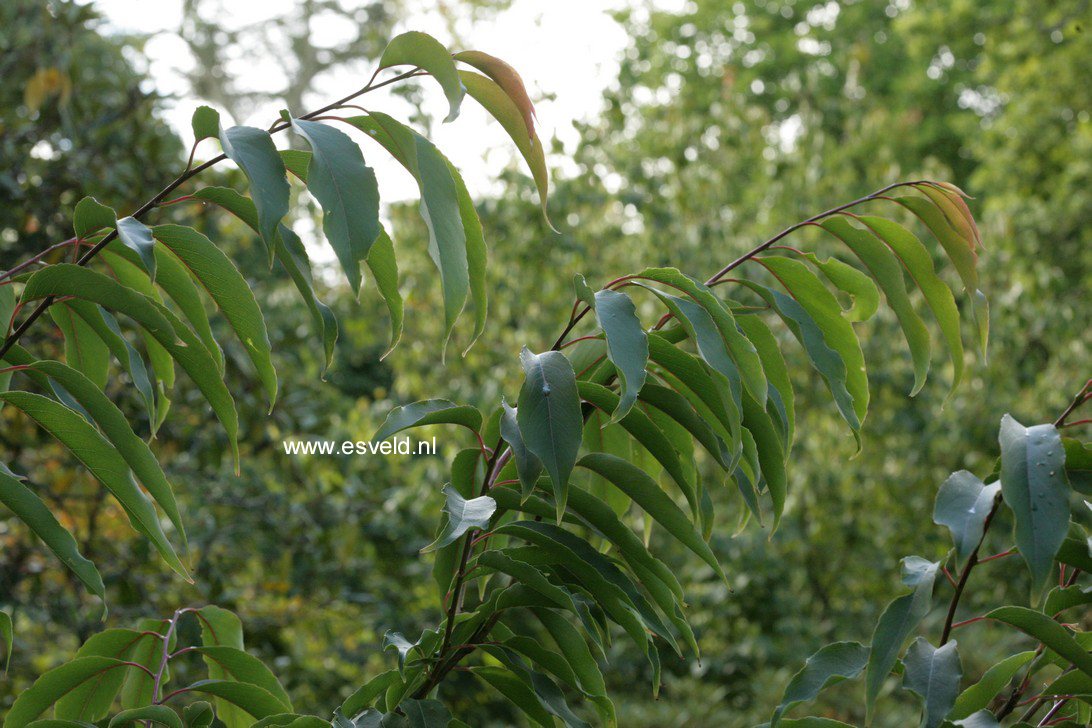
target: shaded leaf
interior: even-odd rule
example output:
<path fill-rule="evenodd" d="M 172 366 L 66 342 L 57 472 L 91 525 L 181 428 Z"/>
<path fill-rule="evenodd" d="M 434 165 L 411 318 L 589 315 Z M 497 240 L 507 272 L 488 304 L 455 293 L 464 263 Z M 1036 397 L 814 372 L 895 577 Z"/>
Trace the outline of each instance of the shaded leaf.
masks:
<path fill-rule="evenodd" d="M 1006 623 L 1037 639 L 1087 675 L 1092 676 L 1092 654 L 1077 642 L 1070 630 L 1042 613 L 1028 608 L 1015 606 L 1005 606 L 989 612 L 985 617 Z"/>
<path fill-rule="evenodd" d="M 636 309 L 631 299 L 623 293 L 605 289 L 592 293 L 582 277 L 578 275 L 576 282 L 578 294 L 594 312 L 598 324 L 606 338 L 608 359 L 615 367 L 620 384 L 620 403 L 613 413 L 610 421 L 618 422 L 630 412 L 636 402 L 638 393 L 645 384 L 648 349 L 647 336 L 636 313 Z"/>
<path fill-rule="evenodd" d="M 984 531 L 985 520 L 992 509 L 1001 489 L 1000 483 L 996 483 L 986 486 L 970 472 L 964 470 L 951 474 L 939 489 L 934 508 L 934 523 L 948 527 L 955 544 L 958 562 L 962 563 L 968 558 L 981 541 Z"/>
<path fill-rule="evenodd" d="M 15 700 L 3 723 L 3 728 L 23 728 L 63 697 L 90 680 L 94 680 L 112 671 L 125 672 L 131 668 L 121 660 L 98 656 L 89 656 L 76 658 L 44 673 L 28 688 L 22 691 Z"/>
<path fill-rule="evenodd" d="M 115 210 L 97 201 L 94 197 L 86 196 L 76 204 L 73 214 L 73 224 L 76 237 L 82 239 L 93 233 L 102 229 L 115 227 L 117 220 Z"/>
<path fill-rule="evenodd" d="M 139 721 L 146 721 L 155 722 L 173 728 L 183 728 L 183 724 L 177 713 L 172 709 L 162 705 L 151 705 L 119 712 L 108 722 L 108 728 L 113 728 Z"/>
<path fill-rule="evenodd" d="M 371 442 L 379 442 L 405 429 L 433 424 L 458 424 L 476 433 L 481 429 L 482 419 L 481 413 L 474 407 L 466 405 L 457 405 L 449 400 L 430 399 L 394 408 L 372 438 Z"/>
<path fill-rule="evenodd" d="M 543 469 L 542 462 L 526 447 L 519 429 L 517 411 L 502 399 L 502 413 L 500 423 L 500 435 L 509 446 L 513 454 L 524 500 L 531 493 Z"/>
<path fill-rule="evenodd" d="M 968 718 L 973 714 L 986 708 L 1012 680 L 1019 670 L 1036 656 L 1036 651 L 1029 650 L 1008 656 L 987 670 L 977 682 L 966 689 L 959 695 L 948 717 L 954 720 Z"/>
<path fill-rule="evenodd" d="M 798 703 L 813 700 L 826 686 L 839 679 L 853 679 L 863 671 L 868 659 L 868 648 L 858 642 L 836 642 L 825 646 L 808 658 L 803 668 L 795 674 L 786 688 L 780 703 L 776 708 L 770 723 L 771 728 L 776 728 L 782 715 Z"/>
<path fill-rule="evenodd" d="M 918 637 L 909 648 L 904 659 L 903 687 L 921 697 L 924 703 L 921 728 L 937 728 L 952 708 L 958 695 L 962 669 L 955 640 L 935 649 L 924 637 Z"/>
<path fill-rule="evenodd" d="M 219 112 L 209 106 L 201 105 L 196 108 L 191 117 L 191 126 L 194 136 L 195 143 L 207 138 L 218 138 L 220 131 L 220 117 Z"/>
<path fill-rule="evenodd" d="M 226 155 L 240 167 L 250 182 L 250 192 L 256 207 L 259 219 L 258 227 L 262 238 L 271 251 L 279 224 L 288 212 L 290 189 L 287 181 L 284 164 L 274 145 L 270 136 L 266 131 L 252 127 L 236 126 L 220 132 L 219 139 Z"/>

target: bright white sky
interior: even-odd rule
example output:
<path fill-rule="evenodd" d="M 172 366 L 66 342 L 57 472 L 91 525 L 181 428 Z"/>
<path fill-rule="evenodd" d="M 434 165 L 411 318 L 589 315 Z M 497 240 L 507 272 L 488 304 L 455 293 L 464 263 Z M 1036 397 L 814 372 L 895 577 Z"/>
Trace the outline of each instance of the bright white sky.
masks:
<path fill-rule="evenodd" d="M 570 152 L 578 139 L 571 122 L 592 118 L 600 111 L 602 91 L 616 78 L 619 58 L 628 42 L 624 31 L 607 13 L 621 4 L 621 0 L 592 0 L 513 0 L 512 7 L 485 21 L 462 24 L 457 30 L 469 46 L 507 59 L 521 74 L 536 105 L 543 140 L 558 136 Z M 184 139 L 190 137 L 189 118 L 201 99 L 194 99 L 179 71 L 191 63 L 185 44 L 172 34 L 180 24 L 182 0 L 97 0 L 96 5 L 116 29 L 156 34 L 145 49 L 151 60 L 150 72 L 158 89 L 181 100 L 170 109 L 169 119 Z M 490 193 L 497 172 L 518 158 L 518 153 L 499 127 L 469 98 L 460 117 L 450 124 L 435 124 L 432 139 L 462 171 L 473 196 Z M 370 163 L 376 167 L 387 200 L 416 198 L 416 184 L 398 165 L 364 145 Z M 225 27 L 252 23 L 289 11 L 293 0 L 239 0 L 226 4 Z M 266 64 L 241 59 L 235 68 L 241 88 L 278 88 L 277 80 L 270 81 L 269 74 L 280 72 Z M 361 79 L 349 74 L 324 76 L 312 104 L 316 106 L 340 97 L 361 85 Z M 423 5 L 406 28 L 428 32 L 447 45 L 452 42 L 445 23 Z M 431 83 L 426 108 L 437 121 L 447 115 L 441 90 Z M 402 101 L 377 94 L 368 97 L 368 106 L 398 112 Z M 265 127 L 275 118 L 279 107 L 273 105 L 253 118 L 235 121 Z M 550 166 L 565 169 L 565 155 L 549 158 Z M 322 34 L 339 32 L 337 27 L 316 30 Z M 211 154 L 215 144 L 207 143 Z"/>

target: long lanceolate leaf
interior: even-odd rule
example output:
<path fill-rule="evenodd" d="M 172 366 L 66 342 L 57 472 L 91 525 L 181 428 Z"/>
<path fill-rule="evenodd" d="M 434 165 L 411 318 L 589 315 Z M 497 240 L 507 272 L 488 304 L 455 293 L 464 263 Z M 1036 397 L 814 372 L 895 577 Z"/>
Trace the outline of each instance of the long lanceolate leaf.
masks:
<path fill-rule="evenodd" d="M 251 127 L 237 126 L 220 132 L 220 141 L 226 155 L 242 169 L 250 183 L 250 191 L 258 212 L 260 233 L 270 250 L 270 258 L 278 225 L 288 212 L 290 190 L 286 177 L 285 168 L 269 134 L 262 130 Z"/>
<path fill-rule="evenodd" d="M 361 280 L 360 264 L 367 259 L 369 250 L 379 235 L 379 193 L 374 171 L 366 165 L 359 147 L 344 133 L 323 123 L 293 119 L 292 127 L 311 144 L 312 152 L 307 173 L 307 186 L 324 209 L 323 229 L 345 271 L 354 292 L 358 294 Z"/>
<path fill-rule="evenodd" d="M 234 457 L 238 461 L 237 431 L 238 422 L 233 400 L 222 379 L 216 362 L 194 334 L 166 308 L 149 297 L 136 292 L 102 274 L 72 264 L 57 264 L 37 272 L 27 283 L 23 293 L 23 300 L 32 300 L 49 296 L 72 296 L 100 304 L 105 308 L 125 314 L 133 319 L 188 373 L 207 400 L 227 432 Z"/>
<path fill-rule="evenodd" d="M 111 444 L 89 423 L 74 411 L 51 399 L 27 392 L 0 392 L 0 398 L 24 412 L 68 448 L 115 497 L 126 513 L 134 528 L 151 541 L 168 565 L 188 580 L 188 572 L 164 534 L 154 507 L 131 479 L 127 462 Z"/>
<path fill-rule="evenodd" d="M 27 486 L 3 468 L 0 472 L 0 501 L 7 507 L 40 538 L 61 561 L 94 595 L 105 601 L 104 585 L 100 574 L 94 564 L 81 555 L 74 537 L 58 521 L 46 504 Z"/>

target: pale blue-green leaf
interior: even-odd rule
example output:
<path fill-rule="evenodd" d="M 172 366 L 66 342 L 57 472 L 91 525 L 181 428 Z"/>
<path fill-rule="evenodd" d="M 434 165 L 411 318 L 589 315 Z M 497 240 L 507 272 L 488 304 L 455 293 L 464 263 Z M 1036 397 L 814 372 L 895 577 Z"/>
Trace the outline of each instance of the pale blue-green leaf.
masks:
<path fill-rule="evenodd" d="M 798 703 L 813 700 L 828 684 L 841 679 L 853 679 L 863 671 L 868 659 L 868 648 L 857 642 L 844 641 L 828 644 L 808 658 L 803 668 L 795 674 L 786 688 L 770 722 L 771 728 L 775 728 L 780 722 L 781 716 Z"/>
<path fill-rule="evenodd" d="M 237 126 L 220 132 L 219 139 L 226 155 L 240 167 L 250 182 L 250 192 L 258 212 L 260 233 L 267 246 L 272 250 L 278 225 L 288 212 L 290 190 L 283 162 L 268 132 L 253 127 Z"/>
<path fill-rule="evenodd" d="M 938 648 L 934 648 L 924 637 L 918 637 L 908 649 L 904 659 L 903 687 L 921 697 L 924 706 L 920 728 L 937 728 L 952 709 L 958 696 L 962 669 L 956 641 L 950 641 Z"/>
<path fill-rule="evenodd" d="M 156 281 L 156 270 L 155 241 L 149 228 L 134 217 L 127 217 L 117 220 L 118 240 L 136 253 L 144 270 L 152 281 Z"/>
<path fill-rule="evenodd" d="M 483 529 L 487 527 L 490 519 L 496 508 L 496 502 L 489 496 L 481 496 L 467 500 L 448 484 L 444 487 L 443 492 L 447 498 L 443 511 L 447 516 L 447 523 L 436 541 L 422 549 L 420 553 L 427 553 L 450 544 L 459 538 L 471 528 Z"/>
<path fill-rule="evenodd" d="M 933 516 L 935 523 L 948 527 L 955 544 L 958 562 L 964 562 L 978 545 L 983 536 L 985 521 L 994 506 L 1001 489 L 1000 483 L 996 483 L 986 486 L 973 473 L 963 470 L 949 476 L 938 491 Z"/>

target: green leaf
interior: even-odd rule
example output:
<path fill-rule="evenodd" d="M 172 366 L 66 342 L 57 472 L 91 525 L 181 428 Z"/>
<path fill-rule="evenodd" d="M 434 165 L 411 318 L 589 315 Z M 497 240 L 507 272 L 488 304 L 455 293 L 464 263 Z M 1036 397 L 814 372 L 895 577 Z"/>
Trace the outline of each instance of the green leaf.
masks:
<path fill-rule="evenodd" d="M 459 75 L 469 95 L 485 108 L 502 126 L 513 141 L 528 165 L 537 188 L 544 220 L 553 229 L 547 210 L 549 187 L 549 178 L 546 166 L 544 152 L 540 139 L 525 122 L 520 107 L 509 96 L 502 87 L 488 77 L 468 71 L 459 71 Z"/>
<path fill-rule="evenodd" d="M 389 414 L 370 441 L 379 442 L 405 429 L 434 424 L 454 424 L 464 426 L 476 434 L 482 426 L 482 415 L 476 408 L 466 405 L 458 405 L 450 401 L 441 399 L 424 400 L 394 408 Z"/>
<path fill-rule="evenodd" d="M 1068 587 L 1055 587 L 1047 594 L 1042 611 L 1049 616 L 1055 617 L 1064 611 L 1077 606 L 1092 604 L 1092 587 L 1074 584 Z"/>
<path fill-rule="evenodd" d="M 408 641 L 401 633 L 388 630 L 383 637 L 383 650 L 386 651 L 390 648 L 394 647 L 398 655 L 399 672 L 404 675 L 404 669 L 406 657 L 410 650 L 417 645 Z"/>
<path fill-rule="evenodd" d="M 649 383 L 642 388 L 639 399 L 666 414 L 690 433 L 723 468 L 729 468 L 732 458 L 726 444 L 703 418 L 699 416 L 683 396 L 674 390 L 654 384 Z"/>
<path fill-rule="evenodd" d="M 136 253 L 143 269 L 152 281 L 156 281 L 156 268 L 155 243 L 150 229 L 134 217 L 126 217 L 117 220 L 118 240 L 128 248 Z"/>
<path fill-rule="evenodd" d="M 670 375 L 669 382 L 673 388 L 686 398 L 704 420 L 718 427 L 720 436 L 733 447 L 740 443 L 741 414 L 737 405 L 730 397 L 726 398 L 699 360 L 671 344 L 661 333 L 655 332 L 648 336 L 650 359 L 662 368 L 661 376 Z"/>
<path fill-rule="evenodd" d="M 619 422 L 663 467 L 678 486 L 694 513 L 697 513 L 697 502 L 695 478 L 687 475 L 680 460 L 678 452 L 664 433 L 642 409 L 634 409 Z M 605 387 L 589 382 L 582 381 L 577 384 L 580 397 L 609 415 L 617 409 L 619 397 Z"/>
<path fill-rule="evenodd" d="M 261 236 L 271 251 L 279 224 L 288 212 L 290 189 L 286 176 L 284 164 L 270 136 L 266 131 L 252 127 L 236 126 L 220 132 L 219 139 L 226 155 L 239 166 L 250 182 L 250 191 L 259 216 L 259 228 Z"/>
<path fill-rule="evenodd" d="M 637 397 L 645 382 L 648 357 L 648 345 L 647 336 L 637 314 L 633 302 L 626 294 L 604 289 L 593 293 L 579 274 L 575 281 L 579 297 L 594 311 L 596 319 L 606 338 L 608 359 L 615 366 L 620 384 L 620 403 L 613 413 L 610 421 L 617 422 L 627 415 L 636 403 Z"/>
<path fill-rule="evenodd" d="M 454 59 L 472 66 L 486 75 L 499 86 L 518 109 L 529 134 L 529 138 L 534 138 L 534 108 L 521 77 L 511 65 L 496 57 L 480 51 L 464 51 L 453 54 Z"/>
<path fill-rule="evenodd" d="M 1092 702 L 1092 677 L 1078 671 L 1073 671 L 1064 673 L 1055 679 L 1042 691 L 1041 695 L 1060 696 L 1078 696 L 1086 702 Z"/>
<path fill-rule="evenodd" d="M 218 138 L 220 131 L 220 117 L 218 111 L 208 106 L 201 105 L 196 108 L 191 118 L 191 126 L 194 136 L 194 144 L 207 138 Z"/>
<path fill-rule="evenodd" d="M 471 299 L 474 305 L 475 323 L 473 332 L 469 342 L 462 352 L 464 356 L 468 353 L 485 329 L 488 316 L 488 282 L 486 278 L 486 269 L 488 252 L 480 219 L 473 201 L 458 170 L 445 158 L 456 189 L 456 193 L 461 220 L 466 239 L 466 252 L 470 293 Z"/>
<path fill-rule="evenodd" d="M 144 670 L 134 669 L 128 671 L 121 689 L 120 704 L 123 709 L 139 708 L 152 703 L 157 697 L 154 693 L 155 673 L 163 666 L 162 685 L 171 679 L 169 663 L 163 667 L 164 636 L 169 630 L 169 620 L 141 619 L 135 630 L 142 633 L 133 645 L 128 657 L 129 661 L 144 667 Z M 170 642 L 167 646 L 168 652 L 175 648 L 177 633 L 171 631 Z"/>
<path fill-rule="evenodd" d="M 779 316 L 804 348 L 814 369 L 821 375 L 830 390 L 840 413 L 851 429 L 859 443 L 861 420 L 856 411 L 855 400 L 848 388 L 847 365 L 840 352 L 828 345 L 819 324 L 805 308 L 792 298 L 772 289 L 745 281 L 742 283 L 762 297 Z"/>
<path fill-rule="evenodd" d="M 526 447 L 519 429 L 517 411 L 502 399 L 502 406 L 503 410 L 500 422 L 500 435 L 509 446 L 512 452 L 521 486 L 522 495 L 525 500 L 531 493 L 543 469 L 542 462 Z"/>
<path fill-rule="evenodd" d="M 558 608 L 571 610 L 575 614 L 577 610 L 570 594 L 548 580 L 546 576 L 534 566 L 518 558 L 511 556 L 503 550 L 489 550 L 479 556 L 477 562 L 479 566 L 492 569 L 510 576 L 519 583 L 537 592 Z"/>
<path fill-rule="evenodd" d="M 958 695 L 962 669 L 955 640 L 935 649 L 924 637 L 918 637 L 907 651 L 904 661 L 903 687 L 921 697 L 924 704 L 921 728 L 935 728 L 940 725 L 953 707 Z"/>
<path fill-rule="evenodd" d="M 183 723 L 175 711 L 163 705 L 153 705 L 119 712 L 109 721 L 108 728 L 113 728 L 123 726 L 129 723 L 141 721 L 149 721 L 159 723 L 170 728 L 183 728 Z"/>
<path fill-rule="evenodd" d="M 382 694 L 392 685 L 400 681 L 398 670 L 392 670 L 378 674 L 347 698 L 339 709 L 347 716 L 355 716 L 371 705 L 374 700 Z"/>
<path fill-rule="evenodd" d="M 676 539 L 704 560 L 723 581 L 727 579 L 715 556 L 685 514 L 667 495 L 652 478 L 635 466 L 615 456 L 601 453 L 595 453 L 584 456 L 576 464 L 598 473 L 624 492 Z"/>
<path fill-rule="evenodd" d="M 956 549 L 958 563 L 963 563 L 977 547 L 983 536 L 986 518 L 993 508 L 1002 487 L 997 482 L 987 486 L 970 472 L 963 470 L 950 475 L 938 491 L 933 516 L 934 522 L 947 527 L 951 533 Z"/>
<path fill-rule="evenodd" d="M 10 663 L 13 647 L 14 634 L 11 616 L 6 611 L 0 611 L 0 639 L 2 639 L 5 646 L 5 652 L 4 673 L 8 670 Z M 0 497 L 4 496 L 7 476 L 0 472 Z"/>
<path fill-rule="evenodd" d="M 129 476 L 129 464 L 116 449 L 85 420 L 72 410 L 48 398 L 27 392 L 12 392 L 0 393 L 0 398 L 23 411 L 69 449 L 116 498 L 125 511 L 134 529 L 149 539 L 168 565 L 187 580 L 191 581 L 188 572 L 164 534 L 155 509 Z"/>
<path fill-rule="evenodd" d="M 844 242 L 854 253 L 869 271 L 883 291 L 888 304 L 895 313 L 910 349 L 915 375 L 915 383 L 910 396 L 915 395 L 924 385 L 930 365 L 930 337 L 924 323 L 913 307 L 908 296 L 901 266 L 893 253 L 869 230 L 855 227 L 844 217 L 832 217 L 822 222 L 821 226 Z"/>
<path fill-rule="evenodd" d="M 53 381 L 62 385 L 68 393 L 84 410 L 122 457 L 154 500 L 160 505 L 185 542 L 185 533 L 172 488 L 156 458 L 146 443 L 135 434 L 121 410 L 89 380 L 76 370 L 54 361 L 36 361 L 24 350 L 17 346 L 8 352 L 8 360 L 29 367 L 27 371 L 41 386 Z"/>
<path fill-rule="evenodd" d="M 414 176 L 420 188 L 421 198 L 419 210 L 429 232 L 429 254 L 441 275 L 445 310 L 445 350 L 454 325 L 465 304 L 470 281 L 467 231 L 462 224 L 467 200 L 460 201 L 458 186 L 453 176 L 453 169 L 431 142 L 386 114 L 374 112 L 365 117 L 353 117 L 346 121 L 362 130 L 382 145 Z M 475 274 L 479 273 L 481 250 L 475 247 Z M 472 220 L 471 233 L 475 232 Z"/>
<path fill-rule="evenodd" d="M 913 212 L 930 230 L 944 249 L 950 260 L 956 269 L 968 293 L 973 295 L 978 289 L 978 279 L 976 267 L 976 254 L 971 247 L 950 224 L 940 209 L 931 201 L 924 198 L 911 196 L 893 197 L 894 201 Z"/>
<path fill-rule="evenodd" d="M 241 622 L 237 616 L 230 611 L 214 605 L 208 605 L 198 610 L 195 614 L 200 624 L 202 645 L 212 647 L 226 646 L 243 651 L 243 631 Z M 246 708 L 229 699 L 216 693 L 210 693 L 217 696 L 213 701 L 217 716 L 230 728 L 245 728 L 253 722 L 246 716 Z M 218 662 L 206 655 L 203 660 L 207 666 L 209 677 L 214 680 L 223 680 L 230 677 L 228 671 Z M 269 696 L 279 704 L 280 702 L 270 692 Z M 282 707 L 271 713 L 285 712 Z M 266 716 L 254 715 L 254 719 Z"/>
<path fill-rule="evenodd" d="M 1005 502 L 1015 515 L 1015 542 L 1031 573 L 1033 597 L 1037 600 L 1050 577 L 1055 557 L 1064 539 L 1070 518 L 1069 491 L 1064 470 L 1065 454 L 1058 431 L 1053 425 L 1047 424 L 1026 428 L 1007 414 L 1002 418 L 999 436 L 1001 451 L 1001 487 Z"/>
<path fill-rule="evenodd" d="M 285 711 L 292 711 L 290 698 L 273 673 L 261 661 L 238 648 L 225 645 L 204 645 L 192 648 L 194 651 L 201 654 L 209 665 L 215 663 L 222 672 L 221 677 L 258 686 L 267 691 L 283 704 Z"/>
<path fill-rule="evenodd" d="M 95 680 L 113 671 L 124 673 L 130 667 L 121 660 L 98 656 L 89 656 L 76 658 L 44 673 L 31 686 L 20 693 L 12 705 L 3 723 L 3 728 L 24 728 L 48 708 L 65 696 L 91 680 Z"/>
<path fill-rule="evenodd" d="M 948 716 L 952 721 L 967 718 L 973 714 L 988 707 L 994 699 L 1010 682 L 1019 670 L 1036 656 L 1036 652 L 1029 650 L 1009 656 L 987 670 L 977 682 L 969 687 L 960 694 Z"/>
<path fill-rule="evenodd" d="M 378 290 L 387 307 L 391 330 L 390 342 L 381 359 L 390 354 L 397 345 L 402 335 L 404 316 L 404 305 L 398 286 L 398 269 L 392 240 L 381 226 L 379 235 L 369 251 L 366 263 L 376 281 Z M 334 349 L 330 344 L 327 365 Z"/>
<path fill-rule="evenodd" d="M 588 724 L 574 714 L 570 708 L 559 686 L 550 678 L 530 668 L 521 655 L 506 646 L 489 645 L 485 645 L 482 649 L 494 657 L 531 688 L 543 708 L 560 719 L 567 728 L 591 728 Z M 499 631 L 498 637 L 503 637 L 503 626 Z"/>
<path fill-rule="evenodd" d="M 536 608 L 531 610 L 543 625 L 576 675 L 580 689 L 588 695 L 606 697 L 605 681 L 598 665 L 587 643 L 575 627 L 554 611 L 546 609 Z"/>
<path fill-rule="evenodd" d="M 444 486 L 443 491 L 447 499 L 443 510 L 448 516 L 447 523 L 439 537 L 431 544 L 422 549 L 420 553 L 427 553 L 443 547 L 455 541 L 472 528 L 485 529 L 496 508 L 496 502 L 490 497 L 485 495 L 471 499 L 465 499 L 449 484 Z"/>
<path fill-rule="evenodd" d="M 186 687 L 186 691 L 209 694 L 238 707 L 254 719 L 258 719 L 284 712 L 284 706 L 276 697 L 263 688 L 251 684 L 229 680 L 209 679 L 196 682 Z M 232 724 L 225 720 L 222 711 L 218 710 L 218 716 L 231 728 Z M 253 720 L 244 722 L 246 726 L 252 725 Z"/>
<path fill-rule="evenodd" d="M 80 317 L 75 315 L 72 309 L 65 305 L 50 307 L 49 311 L 52 318 L 64 336 L 65 360 L 68 366 L 83 373 L 100 390 L 104 389 L 108 378 L 109 368 L 109 350 L 107 345 L 92 327 Z"/>
<path fill-rule="evenodd" d="M 207 701 L 197 701 L 186 706 L 183 710 L 183 718 L 187 728 L 207 728 L 212 722 L 215 716 L 211 706 Z M 326 721 L 323 728 L 328 728 L 330 722 Z"/>
<path fill-rule="evenodd" d="M 880 292 L 869 275 L 836 258 L 821 260 L 813 253 L 805 253 L 804 257 L 821 272 L 828 281 L 851 298 L 853 304 L 842 314 L 849 320 L 855 322 L 868 320 L 877 312 L 880 301 Z"/>
<path fill-rule="evenodd" d="M 1065 452 L 1065 467 L 1070 484 L 1074 490 L 1087 496 L 1092 495 L 1092 444 L 1083 443 L 1073 438 L 1063 438 L 1063 445 Z"/>
<path fill-rule="evenodd" d="M 277 396 L 277 379 L 271 356 L 271 346 L 262 312 L 247 282 L 229 258 L 206 237 L 192 228 L 176 225 L 159 225 L 151 232 L 185 267 L 210 295 L 242 343 L 257 372 L 272 406 Z"/>
<path fill-rule="evenodd" d="M 449 122 L 455 119 L 458 115 L 464 92 L 455 64 L 449 51 L 434 38 L 422 32 L 412 31 L 401 34 L 391 40 L 380 59 L 379 70 L 399 65 L 415 66 L 424 70 L 434 77 L 444 91 L 449 103 L 449 113 L 444 121 Z"/>
<path fill-rule="evenodd" d="M 261 720 L 254 723 L 250 728 L 269 728 L 273 726 L 282 726 L 285 728 L 330 728 L 332 722 L 312 715 L 303 715 L 292 713 L 283 713 L 265 717 Z"/>
<path fill-rule="evenodd" d="M 307 186 L 323 208 L 323 229 L 348 278 L 354 294 L 358 294 L 361 281 L 360 263 L 366 260 L 370 249 L 379 235 L 379 191 L 374 171 L 366 165 L 359 147 L 344 133 L 322 123 L 292 119 L 292 128 L 310 143 L 313 153 L 308 167 Z"/>
<path fill-rule="evenodd" d="M 834 642 L 825 646 L 808 658 L 803 668 L 794 675 L 784 692 L 781 701 L 775 710 L 770 723 L 771 728 L 776 728 L 782 715 L 796 704 L 815 699 L 826 686 L 839 679 L 853 679 L 864 670 L 868 657 L 868 648 L 857 642 Z"/>
<path fill-rule="evenodd" d="M 863 423 L 868 408 L 869 394 L 865 364 L 859 341 L 850 323 L 842 317 L 840 307 L 834 297 L 806 266 L 798 261 L 780 257 L 764 257 L 757 260 L 773 274 L 792 296 L 811 316 L 822 333 L 825 343 L 838 354 L 845 364 L 846 372 L 845 387 L 853 401 L 853 407 L 858 423 Z"/>
<path fill-rule="evenodd" d="M 583 421 L 574 373 L 570 363 L 561 353 L 554 351 L 536 355 L 524 346 L 520 356 L 525 374 L 525 380 L 520 390 L 517 407 L 517 418 L 520 431 L 528 449 L 542 462 L 552 481 L 557 512 L 557 521 L 560 522 L 565 509 L 570 475 L 579 451 Z"/>
<path fill-rule="evenodd" d="M 532 689 L 518 677 L 506 669 L 499 667 L 484 666 L 471 668 L 472 672 L 500 693 L 524 713 L 526 717 L 533 721 L 543 728 L 555 728 L 556 724 L 552 715 L 542 705 Z"/>
<path fill-rule="evenodd" d="M 408 699 L 399 703 L 398 707 L 406 716 L 409 722 L 410 728 L 447 728 L 452 718 L 446 706 L 438 700 L 420 700 Z"/>
<path fill-rule="evenodd" d="M 234 457 L 238 461 L 237 433 L 238 421 L 231 395 L 218 375 L 218 369 L 215 361 L 193 333 L 167 309 L 150 298 L 125 287 L 103 274 L 72 264 L 55 264 L 39 271 L 27 282 L 23 292 L 23 301 L 50 296 L 74 296 L 100 304 L 106 308 L 124 313 L 134 319 L 185 369 L 206 398 L 227 432 Z"/>
<path fill-rule="evenodd" d="M 892 250 L 921 291 L 926 303 L 932 311 L 947 345 L 953 367 L 952 392 L 962 379 L 964 364 L 964 355 L 959 323 L 959 312 L 951 291 L 936 274 L 932 258 L 927 249 L 915 235 L 895 222 L 874 216 L 859 216 L 858 220 L 864 224 Z"/>
<path fill-rule="evenodd" d="M 74 232 L 77 238 L 82 239 L 95 232 L 102 229 L 115 227 L 117 220 L 115 211 L 109 207 L 100 203 L 94 197 L 88 196 L 81 199 L 74 208 L 73 219 Z"/>
<path fill-rule="evenodd" d="M 932 590 L 939 563 L 929 562 L 919 557 L 909 557 L 903 560 L 903 582 L 913 588 L 912 592 L 899 597 L 888 604 L 881 616 L 873 633 L 866 675 L 866 710 L 870 719 L 874 703 L 884 682 L 894 666 L 904 643 L 931 607 Z"/>
<path fill-rule="evenodd" d="M 670 633 L 662 626 L 656 625 L 658 621 L 651 609 L 622 572 L 583 540 L 552 524 L 534 521 L 519 521 L 505 524 L 495 529 L 494 533 L 514 536 L 534 544 L 530 552 L 541 556 L 546 563 L 561 565 L 578 579 L 580 588 L 585 589 L 615 622 L 621 625 L 636 645 L 650 657 L 655 648 L 648 640 L 647 629 L 654 629 L 666 639 L 673 642 Z M 637 604 L 643 604 L 640 611 Z"/>
<path fill-rule="evenodd" d="M 1008 624 L 1037 639 L 1087 675 L 1092 676 L 1092 655 L 1075 640 L 1071 631 L 1043 613 L 1027 608 L 1015 606 L 1006 606 L 993 610 L 984 616 L 988 619 L 994 619 Z"/>
<path fill-rule="evenodd" d="M 83 320 L 106 345 L 109 350 L 129 376 L 144 402 L 150 423 L 154 426 L 155 414 L 154 392 L 145 362 L 140 355 L 123 335 L 115 318 L 100 307 L 85 301 L 70 300 L 63 303 L 54 303 L 51 310 L 61 307 L 69 308 L 74 314 Z"/>

